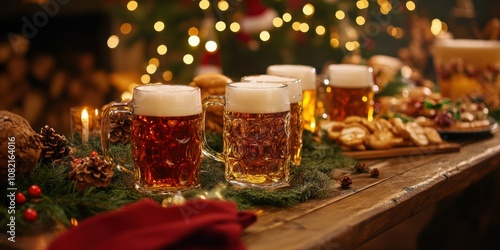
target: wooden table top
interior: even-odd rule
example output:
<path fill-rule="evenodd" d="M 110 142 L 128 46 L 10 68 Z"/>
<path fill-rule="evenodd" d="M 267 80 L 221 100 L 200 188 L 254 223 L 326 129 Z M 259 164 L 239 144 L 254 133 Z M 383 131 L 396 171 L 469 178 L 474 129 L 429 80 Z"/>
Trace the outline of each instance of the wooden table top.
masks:
<path fill-rule="evenodd" d="M 353 183 L 349 189 L 336 188 L 329 197 L 307 201 L 290 208 L 264 208 L 257 222 L 249 227 L 242 236 L 249 249 L 351 249 L 357 247 L 415 214 L 460 191 L 493 171 L 500 169 L 500 132 L 498 131 L 489 136 L 470 135 L 454 142 L 461 143 L 460 152 L 444 153 L 427 153 L 423 155 L 413 155 L 374 160 L 364 160 L 368 167 L 380 169 L 380 177 L 371 178 L 368 173 L 362 174 L 352 174 Z M 336 171 L 334 175 L 334 180 L 351 173 Z"/>

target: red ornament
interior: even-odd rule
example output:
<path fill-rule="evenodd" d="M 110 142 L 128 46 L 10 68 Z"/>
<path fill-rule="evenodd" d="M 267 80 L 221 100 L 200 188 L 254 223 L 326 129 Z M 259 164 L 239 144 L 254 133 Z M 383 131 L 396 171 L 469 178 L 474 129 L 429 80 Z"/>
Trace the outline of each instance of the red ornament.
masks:
<path fill-rule="evenodd" d="M 35 198 L 40 197 L 40 196 L 42 192 L 41 193 L 41 188 L 37 185 L 31 185 L 28 189 L 28 195 L 29 193 L 30 197 Z"/>
<path fill-rule="evenodd" d="M 94 157 L 99 154 L 98 153 L 97 151 L 93 151 L 89 154 L 90 157 Z"/>
<path fill-rule="evenodd" d="M 16 193 L 16 197 L 15 198 L 16 204 L 21 205 L 25 203 L 27 199 L 26 200 L 26 196 L 22 193 Z"/>
<path fill-rule="evenodd" d="M 33 222 L 37 220 L 38 218 L 38 214 L 36 210 L 32 208 L 27 208 L 24 212 L 24 219 L 29 222 Z"/>

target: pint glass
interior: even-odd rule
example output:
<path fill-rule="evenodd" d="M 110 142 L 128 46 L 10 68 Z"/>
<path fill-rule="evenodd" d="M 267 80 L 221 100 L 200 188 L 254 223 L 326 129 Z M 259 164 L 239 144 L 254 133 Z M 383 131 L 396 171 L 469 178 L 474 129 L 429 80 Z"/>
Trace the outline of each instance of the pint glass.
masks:
<path fill-rule="evenodd" d="M 483 99 L 485 104 L 490 108 L 494 110 L 500 107 L 500 82 L 498 75 L 500 60 L 500 41 L 487 40 L 457 39 L 441 39 L 436 41 L 434 45 L 435 51 L 434 60 L 440 94 L 451 99 L 474 98 Z"/>
<path fill-rule="evenodd" d="M 205 156 L 225 163 L 225 177 L 228 182 L 237 186 L 245 187 L 274 188 L 288 185 L 290 166 L 289 141 L 290 103 L 287 85 L 274 83 L 236 82 L 226 85 L 225 96 L 208 96 L 203 99 L 203 114 L 206 114 L 207 108 L 213 105 L 223 106 L 223 152 L 217 152 L 210 147 L 205 139 L 203 143 L 203 152 Z"/>
<path fill-rule="evenodd" d="M 327 89 L 328 115 L 330 120 L 341 121 L 350 116 L 358 116 L 365 117 L 370 121 L 373 119 L 374 105 L 373 77 L 372 68 L 367 66 L 361 65 L 335 64 L 333 65 L 329 65 L 329 86 Z"/>
<path fill-rule="evenodd" d="M 303 128 L 314 133 L 317 129 L 316 118 L 316 94 L 317 84 L 316 71 L 314 67 L 303 65 L 285 65 L 272 65 L 267 68 L 267 74 L 271 75 L 275 75 L 296 78 L 301 80 L 301 84 L 303 101 L 303 110 L 302 112 Z"/>
<path fill-rule="evenodd" d="M 136 87 L 133 92 L 133 97 L 131 103 L 119 103 L 111 104 L 103 113 L 101 142 L 104 156 L 113 162 L 109 141 L 110 123 L 110 117 L 120 112 L 129 114 L 132 120 L 131 135 L 133 169 L 135 186 L 138 191 L 155 194 L 166 194 L 198 187 L 201 163 L 202 127 L 202 111 L 200 90 L 196 87 L 180 85 L 171 85 L 153 84 Z"/>
<path fill-rule="evenodd" d="M 289 147 L 291 159 L 291 163 L 295 166 L 299 166 L 301 163 L 301 152 L 303 144 L 302 139 L 303 132 L 302 115 L 302 93 L 300 80 L 295 78 L 286 77 L 271 75 L 253 75 L 249 76 L 246 76 L 241 79 L 244 82 L 264 82 L 279 83 L 286 84 L 288 87 L 290 104 L 290 145 Z"/>

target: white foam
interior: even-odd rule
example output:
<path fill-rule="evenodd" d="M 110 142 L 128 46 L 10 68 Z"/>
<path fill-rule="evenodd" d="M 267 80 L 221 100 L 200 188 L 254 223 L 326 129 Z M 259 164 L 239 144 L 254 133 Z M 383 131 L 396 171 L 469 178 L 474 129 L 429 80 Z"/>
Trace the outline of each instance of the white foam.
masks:
<path fill-rule="evenodd" d="M 328 66 L 329 72 L 329 82 L 330 86 L 340 87 L 347 88 L 364 88 L 373 86 L 373 69 L 370 67 L 362 65 L 340 64 L 333 64 Z"/>
<path fill-rule="evenodd" d="M 302 90 L 316 90 L 316 71 L 314 67 L 303 65 L 298 65 L 283 64 L 279 65 L 271 65 L 267 67 L 267 74 L 272 75 L 291 77 L 300 79 L 301 81 Z"/>
<path fill-rule="evenodd" d="M 290 110 L 290 106 L 289 95 L 287 85 L 278 83 L 256 82 L 235 82 L 227 85 L 226 88 L 226 110 L 231 112 L 252 113 L 274 113 L 288 111 Z"/>
<path fill-rule="evenodd" d="M 489 65 L 493 65 L 500 62 L 500 41 L 484 40 L 462 39 L 443 39 L 441 40 L 436 40 L 434 52 L 435 64 L 439 66 L 443 63 L 449 63 L 450 58 L 460 58 L 467 64 L 471 64 L 478 68 L 482 68 Z"/>
<path fill-rule="evenodd" d="M 133 113 L 139 115 L 162 117 L 182 116 L 186 116 L 198 114 L 202 112 L 200 89 L 196 87 L 181 85 L 152 84 L 135 87 L 132 101 L 134 110 Z"/>
<path fill-rule="evenodd" d="M 288 87 L 290 102 L 292 103 L 296 103 L 302 101 L 302 90 L 301 86 L 300 79 L 273 75 L 249 75 L 251 76 L 246 76 L 241 79 L 244 82 L 262 82 L 279 83 L 286 84 Z"/>

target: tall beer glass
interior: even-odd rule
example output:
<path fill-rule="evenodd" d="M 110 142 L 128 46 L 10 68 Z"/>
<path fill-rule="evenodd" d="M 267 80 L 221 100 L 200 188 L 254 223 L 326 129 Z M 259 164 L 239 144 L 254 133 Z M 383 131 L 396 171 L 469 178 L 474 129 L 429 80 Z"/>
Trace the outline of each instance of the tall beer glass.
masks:
<path fill-rule="evenodd" d="M 203 143 L 203 152 L 205 156 L 225 163 L 225 177 L 227 181 L 237 186 L 246 187 L 274 188 L 288 185 L 290 166 L 289 141 L 290 105 L 287 84 L 272 83 L 236 82 L 226 85 L 225 96 L 208 96 L 203 99 L 203 114 L 206 114 L 207 108 L 213 105 L 223 106 L 223 152 L 217 152 L 210 147 L 205 139 Z"/>
<path fill-rule="evenodd" d="M 249 76 L 244 76 L 241 80 L 244 82 L 264 82 L 279 83 L 286 84 L 288 87 L 290 103 L 290 149 L 291 163 L 295 166 L 299 166 L 301 163 L 301 152 L 303 144 L 302 139 L 303 132 L 302 115 L 302 93 L 300 80 L 295 78 L 278 76 L 272 75 L 253 75 Z"/>
<path fill-rule="evenodd" d="M 165 194 L 194 188 L 198 186 L 201 163 L 202 129 L 202 110 L 200 90 L 196 87 L 181 85 L 172 85 L 152 84 L 136 87 L 133 92 L 133 97 L 131 103 L 116 103 L 111 105 L 103 112 L 102 131 L 101 139 L 104 156 L 108 159 L 114 161 L 112 157 L 109 140 L 110 124 L 110 117 L 119 113 L 127 113 L 132 117 L 131 140 L 135 187 L 140 191 L 155 194 Z"/>
<path fill-rule="evenodd" d="M 272 75 L 282 76 L 296 78 L 301 80 L 301 86 L 303 94 L 303 110 L 302 112 L 303 128 L 314 133 L 317 129 L 316 118 L 316 98 L 317 82 L 316 71 L 314 67 L 303 65 L 290 65 L 284 64 L 282 65 L 272 65 L 267 67 L 267 74 Z"/>
<path fill-rule="evenodd" d="M 338 64 L 329 65 L 329 87 L 327 90 L 328 112 L 330 120 L 341 121 L 350 116 L 357 116 L 366 117 L 370 122 L 373 118 L 374 106 L 373 75 L 373 71 L 371 67 L 360 65 Z"/>

